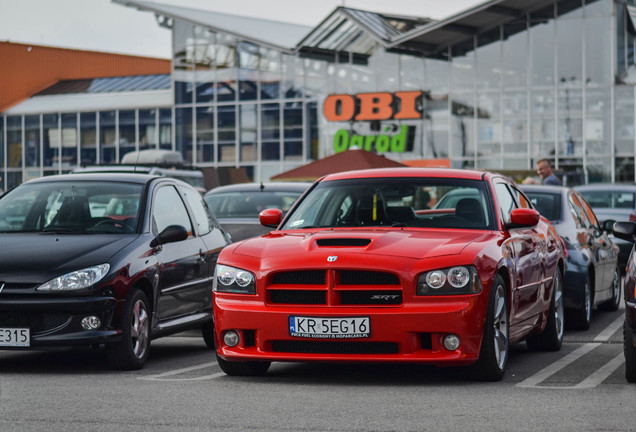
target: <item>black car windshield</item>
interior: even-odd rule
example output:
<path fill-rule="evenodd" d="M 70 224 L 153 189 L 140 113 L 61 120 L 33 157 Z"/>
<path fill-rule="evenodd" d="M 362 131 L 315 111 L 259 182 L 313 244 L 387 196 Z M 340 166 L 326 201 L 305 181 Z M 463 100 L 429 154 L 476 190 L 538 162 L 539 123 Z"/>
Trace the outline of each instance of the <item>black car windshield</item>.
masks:
<path fill-rule="evenodd" d="M 276 208 L 281 209 L 284 213 L 288 211 L 294 203 L 303 192 L 299 191 L 233 191 L 206 195 L 204 199 L 210 207 L 214 215 L 218 218 L 258 218 L 261 211 L 270 208 Z"/>
<path fill-rule="evenodd" d="M 9 192 L 0 199 L 0 232 L 45 232 L 68 233 L 130 233 L 136 230 L 142 186 L 134 184 L 113 182 L 56 182 L 26 183 Z"/>
<path fill-rule="evenodd" d="M 449 178 L 407 178 L 372 178 L 329 181 L 318 184 L 303 200 L 286 221 L 282 229 L 299 229 L 311 227 L 355 227 L 374 226 L 489 229 L 494 226 L 490 202 L 484 181 Z"/>

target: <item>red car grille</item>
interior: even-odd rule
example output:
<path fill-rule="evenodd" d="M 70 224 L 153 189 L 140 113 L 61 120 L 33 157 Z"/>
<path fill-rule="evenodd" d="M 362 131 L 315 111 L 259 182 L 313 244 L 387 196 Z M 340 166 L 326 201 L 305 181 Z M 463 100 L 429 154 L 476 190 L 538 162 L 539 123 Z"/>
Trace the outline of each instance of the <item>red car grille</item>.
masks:
<path fill-rule="evenodd" d="M 399 305 L 403 303 L 403 291 L 398 277 L 392 273 L 369 271 L 347 270 L 312 270 L 308 271 L 296 271 L 275 273 L 271 278 L 271 282 L 267 287 L 267 301 L 271 304 L 330 305 Z"/>

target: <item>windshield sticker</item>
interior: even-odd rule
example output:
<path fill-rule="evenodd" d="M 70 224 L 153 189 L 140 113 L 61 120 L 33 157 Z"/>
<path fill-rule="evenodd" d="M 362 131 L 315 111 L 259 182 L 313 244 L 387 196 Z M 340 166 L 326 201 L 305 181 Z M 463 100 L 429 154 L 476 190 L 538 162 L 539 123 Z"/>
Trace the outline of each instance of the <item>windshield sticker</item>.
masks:
<path fill-rule="evenodd" d="M 302 225 L 304 221 L 304 219 L 300 219 L 302 220 L 299 220 L 292 222 L 290 226 L 293 227 L 300 225 Z"/>

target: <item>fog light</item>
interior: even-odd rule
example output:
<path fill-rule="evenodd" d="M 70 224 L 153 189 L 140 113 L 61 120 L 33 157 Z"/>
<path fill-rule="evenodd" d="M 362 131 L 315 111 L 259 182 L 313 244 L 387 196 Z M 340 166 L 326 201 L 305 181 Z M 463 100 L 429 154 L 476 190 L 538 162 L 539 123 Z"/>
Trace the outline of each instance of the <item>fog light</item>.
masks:
<path fill-rule="evenodd" d="M 230 347 L 233 347 L 239 344 L 240 338 L 238 332 L 232 330 L 226 332 L 223 337 L 223 340 L 226 345 Z"/>
<path fill-rule="evenodd" d="M 101 319 L 96 316 L 87 316 L 82 319 L 81 324 L 81 325 L 84 330 L 93 330 L 97 329 L 102 326 L 101 325 Z"/>
<path fill-rule="evenodd" d="M 460 346 L 460 338 L 456 335 L 451 334 L 444 337 L 443 342 L 445 348 L 450 351 L 454 351 L 457 350 Z"/>

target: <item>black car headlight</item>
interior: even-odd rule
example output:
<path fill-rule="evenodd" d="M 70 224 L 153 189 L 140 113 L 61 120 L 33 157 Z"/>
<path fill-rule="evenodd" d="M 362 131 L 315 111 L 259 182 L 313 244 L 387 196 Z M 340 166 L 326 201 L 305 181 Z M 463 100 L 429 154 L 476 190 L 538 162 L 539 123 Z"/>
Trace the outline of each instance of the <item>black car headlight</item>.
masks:
<path fill-rule="evenodd" d="M 254 275 L 248 271 L 224 265 L 217 265 L 215 269 L 215 275 L 213 283 L 213 290 L 219 292 L 246 294 L 256 294 L 255 279 Z"/>
<path fill-rule="evenodd" d="M 432 270 L 424 273 L 419 276 L 416 290 L 416 295 L 422 296 L 431 295 L 450 295 L 473 294 L 481 292 L 482 288 L 480 279 L 477 271 L 474 266 L 456 266 L 449 268 Z"/>
<path fill-rule="evenodd" d="M 66 274 L 51 280 L 43 284 L 36 288 L 36 291 L 55 292 L 77 290 L 87 288 L 100 281 L 108 272 L 110 268 L 110 265 L 106 263 Z"/>

